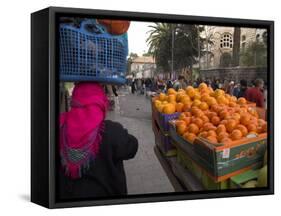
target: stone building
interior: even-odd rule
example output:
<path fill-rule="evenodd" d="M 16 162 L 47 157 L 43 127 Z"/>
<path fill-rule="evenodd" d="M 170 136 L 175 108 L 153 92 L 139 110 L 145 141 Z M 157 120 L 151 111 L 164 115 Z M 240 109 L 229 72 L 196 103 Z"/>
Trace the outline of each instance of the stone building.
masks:
<path fill-rule="evenodd" d="M 230 63 L 232 57 L 233 41 L 234 27 L 210 26 L 206 26 L 204 30 L 200 35 L 204 38 L 208 38 L 213 44 L 209 44 L 205 43 L 204 47 L 204 51 L 209 54 L 201 55 L 200 62 L 200 69 L 209 69 L 225 67 L 231 66 L 231 64 L 227 64 L 228 62 Z M 240 49 L 241 53 L 251 42 L 258 41 L 263 41 L 266 34 L 266 29 L 246 28 L 241 28 Z"/>
<path fill-rule="evenodd" d="M 155 59 L 153 57 L 149 56 L 140 56 L 142 57 L 137 57 L 132 60 L 131 67 L 131 73 L 137 78 L 149 78 L 153 77 L 156 69 Z"/>

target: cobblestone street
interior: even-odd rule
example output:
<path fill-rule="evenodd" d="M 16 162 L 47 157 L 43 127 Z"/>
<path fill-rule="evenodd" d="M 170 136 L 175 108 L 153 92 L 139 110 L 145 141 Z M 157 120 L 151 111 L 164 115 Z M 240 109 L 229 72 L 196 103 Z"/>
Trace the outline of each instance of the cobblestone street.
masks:
<path fill-rule="evenodd" d="M 139 142 L 139 147 L 135 158 L 124 162 L 125 169 L 129 194 L 160 193 L 174 192 L 174 189 L 159 162 L 154 152 L 153 148 L 155 144 L 153 130 L 152 132 L 151 117 L 151 107 L 149 99 L 142 95 L 133 94 L 129 93 L 127 89 L 120 89 L 118 93 L 119 96 L 116 102 L 116 107 L 114 111 L 109 112 L 107 118 L 120 123 L 126 128 L 127 128 L 129 133 L 135 136 Z"/>

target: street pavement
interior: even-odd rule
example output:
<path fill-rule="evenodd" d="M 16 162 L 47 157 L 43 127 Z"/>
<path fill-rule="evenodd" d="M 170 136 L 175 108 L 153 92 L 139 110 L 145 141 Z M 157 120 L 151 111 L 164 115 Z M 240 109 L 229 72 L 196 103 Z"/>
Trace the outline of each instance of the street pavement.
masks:
<path fill-rule="evenodd" d="M 133 94 L 129 93 L 127 89 L 123 88 L 118 91 L 119 96 L 115 101 L 116 106 L 114 111 L 108 112 L 107 119 L 121 123 L 126 128 L 130 134 L 134 135 L 138 139 L 139 145 L 138 151 L 135 158 L 123 162 L 125 169 L 128 188 L 128 193 L 131 194 L 165 193 L 175 191 L 159 162 L 154 152 L 153 148 L 155 144 L 155 140 L 151 123 L 151 109 L 150 100 L 143 95 Z"/>

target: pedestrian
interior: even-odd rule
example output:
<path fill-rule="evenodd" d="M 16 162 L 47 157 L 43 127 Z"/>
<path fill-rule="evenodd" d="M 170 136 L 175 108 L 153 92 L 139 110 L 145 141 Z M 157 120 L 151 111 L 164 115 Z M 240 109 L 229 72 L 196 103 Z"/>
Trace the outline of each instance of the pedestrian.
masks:
<path fill-rule="evenodd" d="M 245 98 L 249 101 L 256 103 L 256 106 L 259 107 L 264 108 L 264 97 L 263 93 L 264 81 L 261 79 L 256 79 L 254 83 L 254 87 L 248 88 L 245 93 Z"/>
<path fill-rule="evenodd" d="M 167 81 L 167 85 L 166 83 L 167 89 L 172 88 L 173 88 L 173 83 L 170 79 L 168 80 Z"/>
<path fill-rule="evenodd" d="M 138 142 L 136 138 L 128 133 L 121 124 L 111 121 L 105 120 L 108 104 L 108 100 L 102 86 L 96 83 L 84 82 L 80 82 L 75 85 L 72 96 L 70 111 L 60 114 L 60 140 L 59 144 L 60 162 L 60 167 L 58 172 L 59 182 L 59 194 L 61 199 L 87 199 L 95 197 L 105 197 L 117 195 L 127 195 L 127 189 L 125 173 L 123 161 L 134 157 L 138 148 Z"/>
<path fill-rule="evenodd" d="M 115 85 L 112 85 L 112 90 L 116 98 L 117 97 L 118 97 L 117 89 Z"/>
<path fill-rule="evenodd" d="M 134 94 L 136 90 L 136 81 L 137 80 L 133 79 L 131 85 L 132 94 Z"/>
<path fill-rule="evenodd" d="M 240 87 L 239 85 L 238 90 L 236 94 L 234 95 L 238 98 L 243 97 L 245 97 L 245 92 L 247 91 L 248 85 L 247 80 L 242 80 L 244 79 L 240 80 Z"/>
<path fill-rule="evenodd" d="M 165 84 L 163 80 L 162 79 L 158 79 L 157 84 L 158 91 L 159 90 L 162 92 L 164 92 L 165 88 Z"/>
<path fill-rule="evenodd" d="M 173 88 L 174 86 L 174 89 L 178 91 L 180 89 L 185 89 L 187 86 L 184 80 L 184 76 L 180 75 L 179 74 L 178 80 L 175 82 Z"/>
<path fill-rule="evenodd" d="M 230 81 L 227 93 L 231 95 L 233 95 L 234 85 L 235 85 L 234 81 Z"/>
<path fill-rule="evenodd" d="M 137 90 L 138 94 L 141 94 L 142 82 L 142 80 L 141 79 L 137 79 L 137 83 L 136 81 L 137 86 Z"/>

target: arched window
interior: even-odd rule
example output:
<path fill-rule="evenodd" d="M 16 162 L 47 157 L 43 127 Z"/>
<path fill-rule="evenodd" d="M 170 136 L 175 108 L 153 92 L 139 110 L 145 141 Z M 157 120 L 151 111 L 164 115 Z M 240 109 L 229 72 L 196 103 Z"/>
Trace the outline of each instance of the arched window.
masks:
<path fill-rule="evenodd" d="M 220 43 L 220 47 L 223 48 L 232 48 L 233 46 L 233 42 L 232 35 L 229 33 L 224 33 L 221 38 Z"/>

